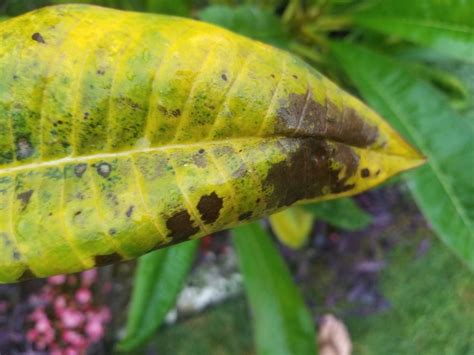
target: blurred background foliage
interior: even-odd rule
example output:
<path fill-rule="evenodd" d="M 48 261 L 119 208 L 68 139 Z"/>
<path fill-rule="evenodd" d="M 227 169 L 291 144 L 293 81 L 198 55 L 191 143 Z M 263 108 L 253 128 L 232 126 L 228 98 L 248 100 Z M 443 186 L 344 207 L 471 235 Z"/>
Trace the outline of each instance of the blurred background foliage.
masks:
<path fill-rule="evenodd" d="M 87 3 L 122 9 L 191 17 L 212 23 L 293 52 L 348 90 L 363 98 L 427 156 L 429 163 L 420 169 L 389 181 L 380 189 L 381 203 L 387 203 L 385 189 L 394 189 L 406 197 L 409 192 L 440 241 L 433 239 L 428 229 L 423 229 L 424 240 L 416 230 L 400 228 L 393 232 L 397 237 L 396 247 L 368 258 L 390 266 L 380 271 L 380 284 L 392 307 L 381 314 L 363 317 L 348 313 L 343 306 L 317 306 L 319 313 L 326 310 L 342 315 L 348 323 L 353 337 L 356 354 L 403 354 L 417 352 L 424 354 L 474 354 L 474 283 L 472 275 L 474 263 L 474 3 L 469 0 L 250 0 L 245 1 L 207 0 L 102 0 L 92 1 L 0 0 L 0 19 L 15 16 L 42 6 L 63 3 Z M 254 224 L 236 229 L 234 240 L 252 312 L 257 353 L 308 354 L 314 351 L 315 338 L 313 322 L 300 291 L 309 287 L 299 284 L 299 291 L 292 280 L 296 278 L 290 259 L 285 254 L 286 265 L 281 256 L 281 248 L 298 249 L 297 256 L 312 247 L 316 239 L 315 224 L 322 223 L 349 235 L 369 234 L 380 217 L 376 212 L 362 209 L 361 199 L 342 199 L 334 201 L 294 208 L 272 216 L 266 225 Z M 126 333 L 118 349 L 131 352 L 150 341 L 164 353 L 252 353 L 245 304 L 235 301 L 207 314 L 155 334 L 172 306 L 197 253 L 197 245 L 183 245 L 143 257 L 138 266 Z M 322 270 L 315 278 L 313 286 L 324 288 L 329 270 Z M 421 241 L 428 240 L 431 247 L 421 258 L 413 256 Z M 271 239 L 275 235 L 284 246 L 277 248 Z M 322 297 L 323 289 L 314 292 Z"/>

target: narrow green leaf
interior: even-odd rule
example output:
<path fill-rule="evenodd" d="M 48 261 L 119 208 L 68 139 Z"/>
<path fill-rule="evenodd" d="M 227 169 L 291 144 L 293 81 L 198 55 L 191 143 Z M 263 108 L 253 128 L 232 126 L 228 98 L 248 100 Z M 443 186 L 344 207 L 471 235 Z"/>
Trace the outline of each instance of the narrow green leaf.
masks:
<path fill-rule="evenodd" d="M 277 213 L 270 216 L 269 219 L 272 229 L 275 234 L 282 243 L 291 248 L 297 249 L 302 247 L 307 241 L 310 235 L 314 220 L 312 214 L 305 210 L 305 208 L 299 206 L 295 206 Z"/>
<path fill-rule="evenodd" d="M 474 270 L 474 188 L 473 180 L 474 144 L 474 132 L 472 127 L 450 107 L 443 95 L 426 82 L 414 76 L 397 62 L 380 54 L 359 46 L 336 42 L 333 46 L 334 53 L 346 72 L 360 91 L 363 97 L 389 119 L 394 126 L 417 145 L 428 158 L 428 164 L 409 175 L 408 183 L 420 208 L 442 240 L 462 259 Z"/>
<path fill-rule="evenodd" d="M 279 18 L 269 11 L 250 5 L 244 5 L 233 8 L 233 7 L 222 5 L 214 5 L 206 8 L 198 14 L 201 20 L 215 24 L 249 37 L 271 44 L 281 47 L 286 47 L 288 38 L 284 27 Z"/>
<path fill-rule="evenodd" d="M 372 216 L 357 205 L 353 199 L 349 198 L 343 198 L 303 206 L 317 218 L 337 227 L 348 230 L 359 230 L 368 226 L 372 221 Z"/>
<path fill-rule="evenodd" d="M 234 243 L 237 250 L 240 265 L 244 278 L 249 301 L 253 312 L 257 350 L 258 354 L 281 355 L 314 355 L 316 351 L 316 339 L 314 325 L 309 312 L 305 305 L 301 295 L 292 280 L 289 272 L 284 262 L 269 237 L 258 223 L 252 223 L 234 229 Z"/>
<path fill-rule="evenodd" d="M 144 345 L 154 334 L 162 323 L 169 310 L 174 306 L 177 296 L 190 269 L 197 251 L 198 241 L 191 241 L 151 253 L 140 258 L 136 274 L 132 299 L 130 304 L 125 338 L 120 343 L 118 347 L 120 351 L 129 351 Z"/>
<path fill-rule="evenodd" d="M 472 1 L 460 0 L 386 0 L 375 2 L 375 5 L 366 10 L 355 15 L 355 22 L 361 26 L 368 28 L 390 35 L 394 35 L 435 49 L 448 55 L 465 61 L 474 62 L 474 7 Z"/>

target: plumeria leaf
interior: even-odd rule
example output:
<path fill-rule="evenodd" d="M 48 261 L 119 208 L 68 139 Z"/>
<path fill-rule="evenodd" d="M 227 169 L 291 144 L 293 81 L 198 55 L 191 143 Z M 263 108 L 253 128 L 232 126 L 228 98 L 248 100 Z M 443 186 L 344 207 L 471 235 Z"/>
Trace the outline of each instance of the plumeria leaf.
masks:
<path fill-rule="evenodd" d="M 473 126 L 469 124 L 452 109 L 442 94 L 426 82 L 414 76 L 396 61 L 368 49 L 348 43 L 335 43 L 333 47 L 335 55 L 340 62 L 342 67 L 351 78 L 364 97 L 389 119 L 391 123 L 412 140 L 428 158 L 428 165 L 409 175 L 408 184 L 420 208 L 442 240 L 474 271 L 474 198 L 474 185 L 472 179 L 472 170 L 470 162 L 474 161 L 474 133 Z"/>
<path fill-rule="evenodd" d="M 134 282 L 134 288 L 130 305 L 125 336 L 118 345 L 118 349 L 122 351 L 130 351 L 145 345 L 156 332 L 170 310 L 175 305 L 177 297 L 194 260 L 197 251 L 198 241 L 190 241 L 169 248 L 153 252 L 140 258 Z"/>
<path fill-rule="evenodd" d="M 355 21 L 359 25 L 379 31 L 388 35 L 394 35 L 435 49 L 445 54 L 465 61 L 474 62 L 474 7 L 472 1 L 460 0 L 385 0 L 381 1 L 374 1 L 374 6 L 370 7 L 365 11 L 355 15 Z"/>
<path fill-rule="evenodd" d="M 372 216 L 357 205 L 353 199 L 349 198 L 336 199 L 338 200 L 320 202 L 320 203 L 311 204 L 304 206 L 307 211 L 311 212 L 316 219 L 322 220 L 334 226 L 348 230 L 359 230 L 367 227 L 372 221 Z"/>
<path fill-rule="evenodd" d="M 248 298 L 253 314 L 257 352 L 258 354 L 287 355 L 297 354 L 302 355 L 316 355 L 316 338 L 314 326 L 311 316 L 305 305 L 301 295 L 294 283 L 284 261 L 281 257 L 267 233 L 262 228 L 259 224 L 255 223 L 235 228 L 233 241 L 237 251 L 241 270 L 243 274 Z"/>
<path fill-rule="evenodd" d="M 304 63 L 288 53 L 208 24 L 181 18 L 121 11 L 86 5 L 66 5 L 45 8 L 0 23 L 0 203 L 0 283 L 77 271 L 138 257 L 152 250 L 199 237 L 277 212 L 291 205 L 353 195 L 377 185 L 393 175 L 423 163 L 423 158 L 373 111 Z"/>

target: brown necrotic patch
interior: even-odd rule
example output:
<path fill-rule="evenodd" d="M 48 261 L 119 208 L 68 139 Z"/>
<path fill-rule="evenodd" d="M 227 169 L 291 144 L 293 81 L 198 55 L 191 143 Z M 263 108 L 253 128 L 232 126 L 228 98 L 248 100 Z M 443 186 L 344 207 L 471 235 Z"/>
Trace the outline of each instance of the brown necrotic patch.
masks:
<path fill-rule="evenodd" d="M 370 172 L 369 169 L 365 168 L 361 170 L 361 176 L 362 178 L 366 178 L 370 176 Z"/>
<path fill-rule="evenodd" d="M 173 240 L 173 242 L 179 242 L 187 240 L 190 237 L 198 232 L 199 232 L 199 228 L 194 226 L 193 222 L 189 213 L 185 210 L 180 210 L 182 211 L 177 212 L 167 219 L 166 225 L 170 232 L 169 235 Z"/>
<path fill-rule="evenodd" d="M 95 266 L 102 266 L 111 264 L 119 262 L 123 260 L 124 259 L 120 254 L 115 252 L 107 255 L 98 255 L 94 257 L 95 262 Z"/>
<path fill-rule="evenodd" d="M 264 182 L 264 188 L 270 191 L 267 204 L 269 208 L 274 208 L 291 205 L 297 201 L 305 199 L 312 199 L 330 193 L 334 194 L 344 192 L 352 189 L 355 185 L 347 183 L 349 179 L 356 174 L 359 162 L 359 158 L 351 148 L 343 144 L 335 143 L 331 144 L 314 138 L 292 139 L 282 143 L 286 150 L 287 158 L 271 167 Z"/>
<path fill-rule="evenodd" d="M 283 100 L 281 107 L 277 110 L 277 118 L 276 133 L 291 136 L 298 136 L 322 138 L 355 146 L 362 147 L 366 147 L 371 145 L 376 142 L 378 135 L 378 129 L 363 120 L 357 111 L 350 107 L 338 108 L 331 100 L 327 99 L 324 105 L 314 101 L 312 91 L 308 90 L 303 94 L 290 94 L 287 99 Z"/>
<path fill-rule="evenodd" d="M 250 218 L 251 218 L 253 213 L 250 211 L 248 212 L 247 212 L 240 214 L 238 218 L 240 222 L 241 221 L 247 220 Z"/>
<path fill-rule="evenodd" d="M 217 219 L 223 206 L 223 199 L 216 194 L 216 192 L 212 192 L 211 194 L 202 196 L 197 206 L 199 212 L 204 223 L 209 224 L 214 223 Z"/>

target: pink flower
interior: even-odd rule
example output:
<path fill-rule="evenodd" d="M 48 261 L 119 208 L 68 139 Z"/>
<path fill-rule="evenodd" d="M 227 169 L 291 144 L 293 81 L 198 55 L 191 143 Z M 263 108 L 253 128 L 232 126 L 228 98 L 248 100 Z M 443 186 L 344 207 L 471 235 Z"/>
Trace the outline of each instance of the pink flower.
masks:
<path fill-rule="evenodd" d="M 97 269 L 93 269 L 85 271 L 81 274 L 81 278 L 83 287 L 88 287 L 90 286 L 96 281 L 97 277 L 98 274 Z"/>
<path fill-rule="evenodd" d="M 54 301 L 54 306 L 55 312 L 59 314 L 63 312 L 63 310 L 67 307 L 67 303 L 66 298 L 64 295 L 59 295 L 61 296 L 56 297 Z"/>
<path fill-rule="evenodd" d="M 66 276 L 64 275 L 55 275 L 57 276 L 49 277 L 48 279 L 48 283 L 52 285 L 61 285 L 65 283 L 66 281 Z"/>
<path fill-rule="evenodd" d="M 72 347 L 69 347 L 65 349 L 61 354 L 62 355 L 79 355 L 80 353 L 80 352 Z"/>
<path fill-rule="evenodd" d="M 83 336 L 77 332 L 71 330 L 67 330 L 63 332 L 62 340 L 75 347 L 82 347 L 86 344 L 85 340 Z"/>
<path fill-rule="evenodd" d="M 84 323 L 85 319 L 85 317 L 82 312 L 79 311 L 74 309 L 69 308 L 65 308 L 59 315 L 64 327 L 70 329 L 78 328 L 80 326 Z"/>
<path fill-rule="evenodd" d="M 96 342 L 101 339 L 104 335 L 104 330 L 103 326 L 101 322 L 95 319 L 93 320 L 88 322 L 85 328 L 86 333 L 90 338 L 92 342 Z"/>
<path fill-rule="evenodd" d="M 81 288 L 76 292 L 75 297 L 76 301 L 80 303 L 81 304 L 86 304 L 90 302 L 92 298 L 92 296 L 91 291 L 85 288 Z"/>
<path fill-rule="evenodd" d="M 35 329 L 40 333 L 46 333 L 51 330 L 52 330 L 52 327 L 50 322 L 48 318 L 44 318 L 39 320 L 38 320 L 35 325 Z"/>

